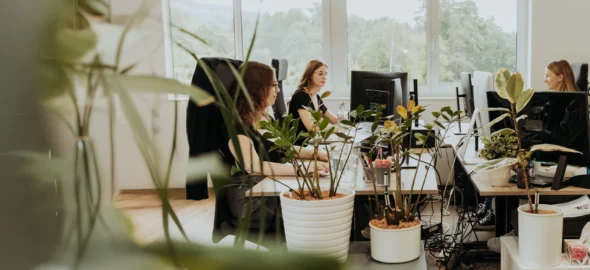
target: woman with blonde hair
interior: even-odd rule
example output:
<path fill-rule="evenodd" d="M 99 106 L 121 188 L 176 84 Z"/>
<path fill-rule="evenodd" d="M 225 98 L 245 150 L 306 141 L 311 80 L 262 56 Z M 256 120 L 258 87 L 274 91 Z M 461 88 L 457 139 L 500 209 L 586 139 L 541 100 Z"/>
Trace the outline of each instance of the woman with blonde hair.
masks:
<path fill-rule="evenodd" d="M 562 91 L 567 92 L 578 91 L 577 87 L 575 83 L 574 74 L 572 69 L 569 63 L 565 60 L 558 61 L 554 61 L 548 64 L 545 70 L 545 77 L 544 81 L 547 85 L 549 90 L 556 91 Z"/>
<path fill-rule="evenodd" d="M 326 84 L 328 74 L 327 67 L 324 63 L 318 60 L 311 60 L 307 65 L 296 90 L 293 95 L 289 105 L 288 113 L 292 115 L 293 119 L 300 119 L 297 132 L 298 134 L 314 128 L 313 120 L 310 112 L 305 109 L 305 107 L 309 107 L 315 110 L 321 111 L 323 118 L 328 118 L 331 124 L 335 124 L 339 121 L 334 114 L 330 112 L 324 104 L 318 93 Z M 304 139 L 300 139 L 297 143 L 299 145 L 303 143 Z"/>

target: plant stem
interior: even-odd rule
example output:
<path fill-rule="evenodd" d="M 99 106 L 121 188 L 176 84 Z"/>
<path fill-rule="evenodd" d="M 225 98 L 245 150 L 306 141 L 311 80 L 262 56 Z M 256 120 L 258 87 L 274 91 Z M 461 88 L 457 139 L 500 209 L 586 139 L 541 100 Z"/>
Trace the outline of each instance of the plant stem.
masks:
<path fill-rule="evenodd" d="M 526 171 L 528 163 L 525 158 L 524 151 L 522 147 L 522 141 L 520 135 L 516 114 L 515 104 L 511 104 L 511 115 L 513 120 L 516 136 L 518 140 L 519 151 L 518 158 L 518 163 L 521 168 L 521 173 L 523 173 L 523 178 L 525 185 L 525 189 L 526 189 L 529 208 L 531 213 L 533 212 L 533 208 L 532 203 L 530 191 L 528 183 L 528 177 Z"/>

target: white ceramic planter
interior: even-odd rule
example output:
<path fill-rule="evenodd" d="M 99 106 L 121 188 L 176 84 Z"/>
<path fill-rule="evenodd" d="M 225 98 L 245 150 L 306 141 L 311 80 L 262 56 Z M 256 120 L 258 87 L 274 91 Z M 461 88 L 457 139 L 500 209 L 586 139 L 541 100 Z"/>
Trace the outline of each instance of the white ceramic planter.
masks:
<path fill-rule="evenodd" d="M 333 257 L 343 262 L 347 259 L 348 253 L 353 211 L 355 193 L 353 189 L 339 188 L 338 193 L 346 194 L 346 197 L 330 200 L 308 201 L 295 200 L 284 197 L 285 191 L 280 194 L 281 207 L 285 230 L 287 246 L 288 251 L 305 252 L 316 255 Z"/>
<path fill-rule="evenodd" d="M 486 173 L 487 173 L 486 177 L 488 182 L 491 186 L 498 187 L 502 187 L 507 186 L 509 185 L 509 181 L 511 174 L 511 167 L 509 166 L 504 166 L 506 167 L 502 167 L 487 171 Z"/>
<path fill-rule="evenodd" d="M 370 235 L 371 257 L 376 260 L 385 263 L 401 263 L 411 261 L 416 259 L 420 256 L 421 248 L 421 222 L 420 225 L 411 228 L 394 230 L 395 229 L 383 229 L 375 227 L 370 224 Z"/>
<path fill-rule="evenodd" d="M 561 256 L 563 225 L 563 209 L 557 206 L 551 205 L 538 205 L 539 209 L 556 211 L 556 214 L 534 214 L 523 212 L 529 209 L 528 203 L 518 208 L 518 240 L 519 252 L 522 263 L 528 266 L 533 267 L 547 268 L 557 266 L 561 261 Z"/>

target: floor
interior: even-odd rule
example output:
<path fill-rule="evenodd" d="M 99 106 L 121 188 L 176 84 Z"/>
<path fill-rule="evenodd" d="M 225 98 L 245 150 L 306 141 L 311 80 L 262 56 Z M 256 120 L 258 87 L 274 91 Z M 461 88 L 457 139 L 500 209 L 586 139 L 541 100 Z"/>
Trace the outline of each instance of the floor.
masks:
<path fill-rule="evenodd" d="M 142 243 L 148 243 L 164 237 L 159 199 L 153 191 L 124 191 L 116 197 L 116 205 L 130 217 L 135 226 L 135 238 Z M 210 198 L 206 200 L 196 201 L 185 200 L 185 194 L 183 189 L 175 189 L 170 191 L 170 201 L 180 220 L 189 238 L 193 241 L 212 245 L 211 234 L 213 226 L 215 199 L 214 193 L 210 192 Z M 459 217 L 457 211 L 453 205 L 449 205 L 443 213 L 443 228 L 448 235 L 456 231 Z M 432 198 L 422 212 L 422 221 L 429 222 L 430 220 L 440 222 L 440 202 Z M 473 265 L 474 269 L 500 269 L 499 258 L 495 253 L 483 253 L 491 256 L 484 259 L 477 259 Z M 428 269 L 447 269 L 442 266 L 438 266 L 435 257 L 436 253 L 427 252 L 427 261 Z M 493 231 L 477 231 L 477 240 L 484 241 L 493 236 Z M 173 226 L 171 232 L 173 237 L 180 239 L 182 234 Z M 472 233 L 465 237 L 464 242 L 475 241 L 476 235 Z"/>

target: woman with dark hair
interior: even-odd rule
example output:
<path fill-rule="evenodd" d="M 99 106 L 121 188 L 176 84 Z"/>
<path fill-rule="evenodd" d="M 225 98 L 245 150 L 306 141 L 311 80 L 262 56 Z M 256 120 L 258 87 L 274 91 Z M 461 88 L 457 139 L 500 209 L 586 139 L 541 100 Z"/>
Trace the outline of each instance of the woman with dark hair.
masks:
<path fill-rule="evenodd" d="M 300 119 L 300 124 L 299 122 L 297 133 L 305 132 L 314 128 L 314 123 L 310 112 L 303 107 L 309 107 L 317 111 L 318 110 L 322 112 L 322 117 L 328 118 L 331 124 L 336 124 L 338 120 L 327 108 L 318 94 L 322 88 L 326 83 L 328 74 L 327 67 L 324 63 L 318 60 L 313 60 L 308 63 L 296 90 L 293 95 L 289 104 L 288 113 L 292 115 L 293 119 Z M 303 143 L 304 139 L 300 139 L 297 143 L 299 145 Z"/>
<path fill-rule="evenodd" d="M 564 91 L 568 92 L 579 91 L 576 85 L 573 71 L 569 63 L 565 60 L 561 60 L 559 61 L 554 61 L 548 64 L 545 70 L 545 77 L 544 81 L 547 85 L 549 90 L 556 91 Z"/>
<path fill-rule="evenodd" d="M 292 164 L 283 163 L 284 153 L 279 150 L 268 151 L 273 148 L 274 143 L 262 137 L 256 128 L 259 122 L 268 116 L 267 109 L 274 104 L 277 94 L 280 90 L 275 79 L 274 69 L 264 64 L 251 61 L 241 65 L 239 71 L 244 72 L 243 81 L 252 102 L 251 107 L 243 91 L 235 92 L 239 89 L 237 83 L 230 87 L 230 94 L 233 98 L 237 94 L 235 106 L 240 115 L 242 125 L 236 125 L 237 137 L 237 142 L 242 154 L 243 162 L 239 161 L 234 143 L 228 138 L 227 145 L 222 145 L 220 150 L 225 164 L 238 167 L 239 171 L 232 176 L 232 182 L 227 194 L 228 201 L 236 226 L 238 220 L 245 215 L 249 200 L 245 198 L 244 193 L 268 175 L 281 176 L 293 176 L 299 173 L 312 173 L 314 166 L 304 166 L 309 168 L 309 172 L 303 172 L 300 164 L 296 171 Z M 277 209 L 277 200 L 266 199 L 265 229 L 274 224 L 272 220 Z M 252 200 L 252 212 L 250 228 L 259 228 L 260 215 L 259 208 L 262 200 Z M 311 159 L 313 155 L 313 150 L 295 147 L 300 159 Z M 328 171 L 328 165 L 324 162 L 318 162 L 319 171 Z M 328 157 L 325 152 L 319 152 L 319 160 L 327 161 Z"/>

